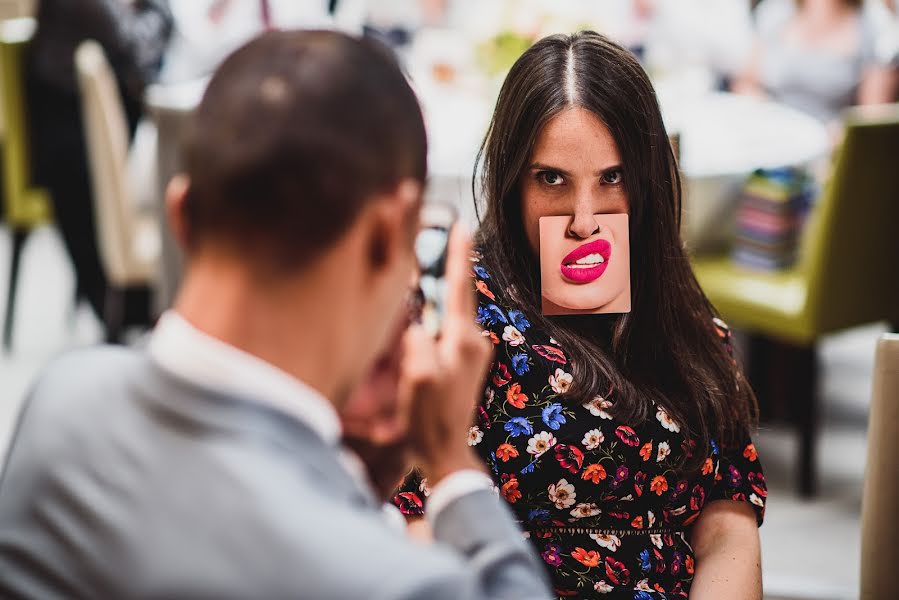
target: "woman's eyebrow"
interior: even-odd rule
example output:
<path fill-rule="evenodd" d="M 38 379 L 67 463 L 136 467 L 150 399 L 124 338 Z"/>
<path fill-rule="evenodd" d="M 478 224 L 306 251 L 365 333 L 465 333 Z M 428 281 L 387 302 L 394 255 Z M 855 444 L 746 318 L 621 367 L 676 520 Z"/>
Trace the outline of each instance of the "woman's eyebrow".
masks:
<path fill-rule="evenodd" d="M 536 171 L 551 171 L 566 176 L 571 176 L 570 172 L 564 169 L 540 162 L 535 162 L 529 165 L 529 170 Z M 622 170 L 622 166 L 619 162 L 602 168 L 595 173 L 596 176 L 601 176 L 611 171 Z"/>
<path fill-rule="evenodd" d="M 534 162 L 529 166 L 529 170 L 546 171 L 551 171 L 566 176 L 570 176 L 571 173 L 563 169 L 556 167 L 543 163 L 538 162 Z"/>

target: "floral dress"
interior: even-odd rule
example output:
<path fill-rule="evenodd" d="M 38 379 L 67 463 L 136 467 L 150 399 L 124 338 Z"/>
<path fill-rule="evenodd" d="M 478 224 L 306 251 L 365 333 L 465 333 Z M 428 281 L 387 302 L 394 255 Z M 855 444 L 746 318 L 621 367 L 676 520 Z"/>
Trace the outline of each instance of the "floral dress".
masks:
<path fill-rule="evenodd" d="M 523 313 L 508 305 L 501 291 L 493 288 L 490 274 L 476 256 L 473 270 L 479 297 L 477 321 L 494 344 L 496 360 L 491 369 L 476 423 L 469 431 L 469 442 L 485 460 L 500 492 L 549 569 L 558 597 L 648 600 L 687 598 L 695 570 L 694 553 L 688 541 L 690 528 L 710 501 L 723 499 L 747 502 L 755 509 L 758 523 L 762 523 L 767 492 L 764 475 L 749 434 L 739 446 L 724 448 L 714 443 L 697 476 L 683 480 L 675 467 L 690 447 L 678 424 L 657 404 L 654 418 L 637 426 L 620 423 L 609 413 L 615 401 L 614 395 L 598 396 L 582 406 L 570 404 L 560 397 L 573 383 L 564 349 L 544 333 L 531 326 Z M 428 490 L 426 482 L 411 476 L 395 496 L 395 502 L 405 514 L 421 514 Z M 730 336 L 725 324 L 715 321 L 724 343 L 730 344 Z"/>

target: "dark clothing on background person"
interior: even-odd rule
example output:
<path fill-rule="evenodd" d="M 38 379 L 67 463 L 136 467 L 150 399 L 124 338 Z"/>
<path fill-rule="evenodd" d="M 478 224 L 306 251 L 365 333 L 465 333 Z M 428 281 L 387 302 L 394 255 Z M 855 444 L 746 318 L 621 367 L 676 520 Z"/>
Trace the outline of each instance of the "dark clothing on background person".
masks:
<path fill-rule="evenodd" d="M 96 40 L 102 47 L 118 80 L 130 128 L 132 133 L 141 115 L 141 100 L 144 87 L 155 78 L 171 31 L 172 19 L 167 0 L 136 0 L 132 4 L 120 0 L 40 0 L 37 13 L 37 29 L 28 51 L 26 70 L 26 92 L 31 134 L 32 156 L 35 180 L 50 191 L 54 207 L 55 219 L 75 268 L 78 295 L 87 299 L 98 315 L 103 316 L 107 284 L 97 247 L 91 184 L 74 61 L 74 55 L 79 43 L 89 39 Z M 146 308 L 131 306 L 126 309 L 126 320 L 131 320 Z"/>

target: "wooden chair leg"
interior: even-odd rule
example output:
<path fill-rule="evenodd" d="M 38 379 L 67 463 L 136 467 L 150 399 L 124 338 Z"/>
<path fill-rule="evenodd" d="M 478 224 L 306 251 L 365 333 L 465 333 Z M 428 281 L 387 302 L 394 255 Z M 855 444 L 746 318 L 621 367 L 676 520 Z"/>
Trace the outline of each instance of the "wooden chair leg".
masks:
<path fill-rule="evenodd" d="M 818 365 L 817 348 L 814 344 L 808 347 L 796 348 L 796 413 L 799 438 L 799 495 L 805 498 L 811 498 L 815 496 L 817 488 L 816 448 L 817 444 L 819 411 L 818 384 Z"/>
<path fill-rule="evenodd" d="M 125 290 L 109 285 L 106 290 L 104 306 L 104 313 L 103 318 L 106 331 L 106 342 L 110 344 L 118 344 L 122 342 L 124 330 L 125 302 Z"/>
<path fill-rule="evenodd" d="M 3 347 L 7 352 L 11 352 L 12 346 L 14 316 L 17 291 L 18 277 L 23 247 L 28 235 L 28 230 L 13 229 L 12 234 L 12 248 L 8 290 L 8 294 L 6 302 L 5 313 L 3 337 Z"/>

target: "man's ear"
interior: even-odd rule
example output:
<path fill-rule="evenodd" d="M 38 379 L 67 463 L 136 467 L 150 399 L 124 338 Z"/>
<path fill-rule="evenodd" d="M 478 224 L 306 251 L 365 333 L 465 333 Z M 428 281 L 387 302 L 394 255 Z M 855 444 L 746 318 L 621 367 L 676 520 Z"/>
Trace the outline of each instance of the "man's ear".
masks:
<path fill-rule="evenodd" d="M 190 188 L 190 179 L 185 175 L 176 175 L 167 185 L 165 202 L 167 220 L 171 231 L 182 250 L 187 251 L 190 244 L 190 224 L 186 212 L 187 195 Z"/>
<path fill-rule="evenodd" d="M 371 268 L 376 271 L 381 269 L 397 258 L 412 250 L 417 229 L 422 198 L 422 185 L 413 179 L 404 179 L 392 192 L 379 196 L 371 206 L 371 234 L 369 242 L 369 255 Z"/>

